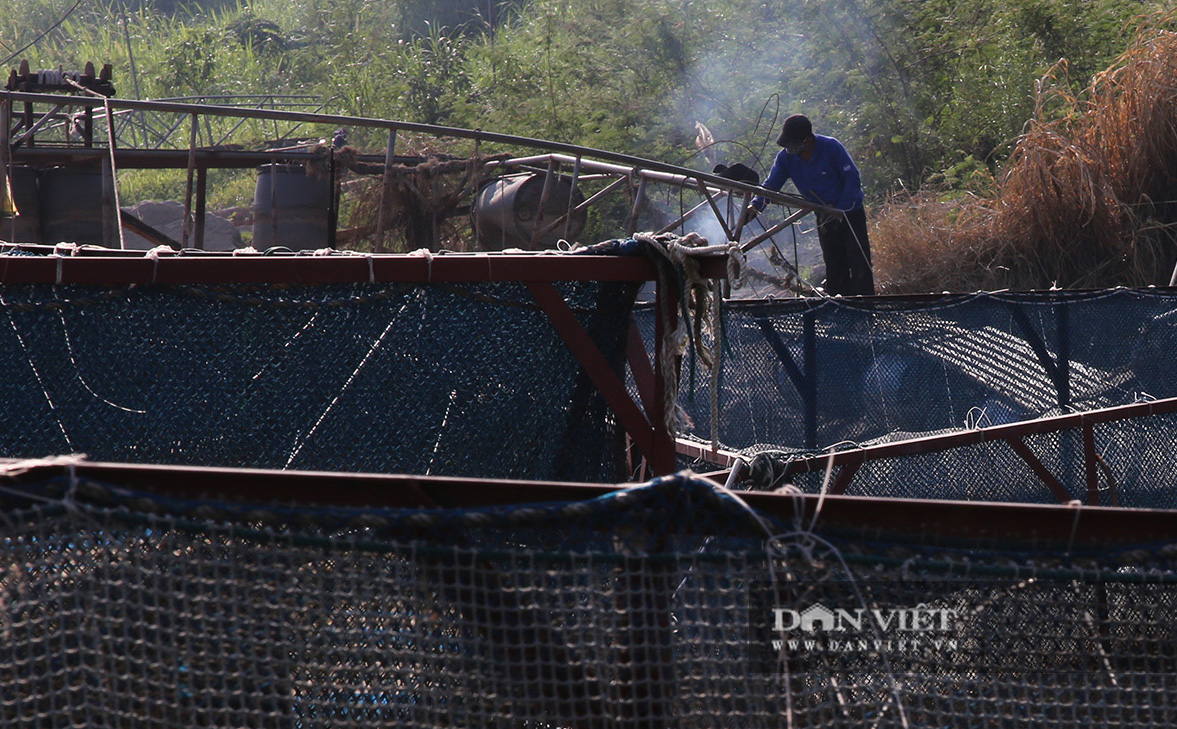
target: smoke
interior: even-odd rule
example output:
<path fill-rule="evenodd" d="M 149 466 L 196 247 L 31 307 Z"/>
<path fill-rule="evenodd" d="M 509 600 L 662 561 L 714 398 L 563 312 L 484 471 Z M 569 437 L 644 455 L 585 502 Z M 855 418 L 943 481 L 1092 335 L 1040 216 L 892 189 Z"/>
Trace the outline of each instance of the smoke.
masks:
<path fill-rule="evenodd" d="M 715 245 L 725 243 L 727 238 L 722 226 L 709 208 L 704 208 L 692 215 L 684 224 L 685 231 L 695 233 L 705 238 L 710 245 Z"/>
<path fill-rule="evenodd" d="M 693 138 L 700 123 L 709 129 L 715 141 L 708 151 L 713 162 L 744 163 L 765 177 L 776 149 L 770 146 L 780 122 L 788 113 L 806 105 L 806 89 L 789 82 L 804 73 L 810 62 L 809 41 L 804 35 L 788 32 L 798 27 L 796 4 L 777 0 L 764 3 L 748 2 L 732 13 L 699 21 L 700 27 L 694 39 L 699 49 L 694 61 L 684 72 L 681 83 L 671 94 L 663 108 L 673 110 L 675 124 Z M 697 4 L 684 0 L 678 0 L 679 12 L 687 17 Z"/>
<path fill-rule="evenodd" d="M 816 132 L 838 137 L 856 159 L 872 159 L 861 169 L 867 188 L 887 187 L 910 166 L 923 116 L 905 80 L 903 62 L 920 63 L 909 57 L 912 22 L 894 0 L 825 0 L 801 3 L 776 0 L 739 2 L 728 12 L 702 17 L 696 3 L 685 0 L 666 0 L 670 12 L 678 13 L 696 29 L 684 31 L 693 59 L 662 107 L 686 141 L 695 138 L 696 123 L 705 125 L 713 134 L 716 161 L 745 163 L 764 176 L 777 149 L 773 142 L 784 118 L 793 113 L 805 113 L 813 119 Z"/>

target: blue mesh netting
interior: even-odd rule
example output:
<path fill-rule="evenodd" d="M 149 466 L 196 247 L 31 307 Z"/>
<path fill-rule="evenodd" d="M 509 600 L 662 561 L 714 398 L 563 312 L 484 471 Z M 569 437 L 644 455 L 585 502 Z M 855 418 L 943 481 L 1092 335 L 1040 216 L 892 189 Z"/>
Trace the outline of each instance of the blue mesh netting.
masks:
<path fill-rule="evenodd" d="M 719 446 L 748 455 L 769 453 L 785 464 L 796 455 L 979 427 L 1177 396 L 1177 381 L 1169 372 L 1177 347 L 1177 296 L 1171 291 L 1121 289 L 1101 292 L 1047 292 L 930 296 L 910 299 L 727 301 L 723 309 L 724 357 L 717 398 Z M 866 462 L 855 476 L 847 493 L 882 496 L 1044 502 L 1059 500 L 1007 444 L 985 443 L 965 448 Z M 1099 504 L 1159 508 L 1177 507 L 1173 481 L 1177 459 L 1170 445 L 1177 434 L 1177 416 L 1159 414 L 1097 426 L 1094 432 L 1099 461 Z M 1025 437 L 1025 444 L 1075 499 L 1087 499 L 1082 432 L 1072 429 Z M 713 436 L 708 372 L 686 360 L 679 399 L 692 421 L 685 434 L 706 442 Z M 816 471 L 786 478 L 810 493 L 819 491 L 825 474 Z M 654 309 L 639 305 L 636 315 L 647 342 L 653 341 Z"/>
<path fill-rule="evenodd" d="M 1177 395 L 1177 381 L 1170 377 L 1168 362 L 1177 351 L 1177 296 L 1169 291 L 1118 290 L 1099 292 L 1050 292 L 935 296 L 916 299 L 729 301 L 724 304 L 725 357 L 721 381 L 719 438 L 722 445 L 738 451 L 761 445 L 816 450 L 844 441 L 860 442 L 965 427 L 983 418 L 982 424 L 999 424 L 1064 412 L 1091 409 Z M 686 364 L 680 400 L 694 422 L 690 433 L 709 441 L 711 428 L 706 374 L 699 372 L 693 384 Z M 640 304 L 635 312 L 647 343 L 653 340 L 654 308 Z"/>
<path fill-rule="evenodd" d="M 36 457 L 57 453 L 87 453 L 92 459 L 130 462 L 590 481 L 621 481 L 622 437 L 602 399 L 522 283 L 485 283 L 461 285 L 139 286 L 128 287 L 6 286 L 0 293 L 0 400 L 5 404 L 0 436 L 0 457 Z M 557 286 L 609 363 L 622 371 L 625 326 L 636 286 L 626 284 L 568 283 Z"/>

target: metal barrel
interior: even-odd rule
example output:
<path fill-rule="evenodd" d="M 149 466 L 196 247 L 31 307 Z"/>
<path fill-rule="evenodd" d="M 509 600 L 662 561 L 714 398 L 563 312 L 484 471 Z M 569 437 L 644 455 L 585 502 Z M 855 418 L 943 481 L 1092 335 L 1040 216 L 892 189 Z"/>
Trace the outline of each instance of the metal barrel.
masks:
<path fill-rule="evenodd" d="M 302 165 L 286 164 L 271 164 L 259 167 L 254 202 L 253 245 L 258 248 L 285 247 L 294 250 L 319 249 L 329 246 L 328 228 L 330 217 L 331 187 L 329 180 L 308 176 Z"/>
<path fill-rule="evenodd" d="M 571 221 L 557 221 L 573 207 L 584 201 L 583 195 L 567 176 L 553 176 L 540 214 L 547 176 L 542 174 L 525 174 L 499 177 L 486 182 L 476 195 L 471 214 L 473 224 L 480 247 L 490 250 L 517 248 L 529 250 L 553 248 L 561 238 L 575 240 L 583 230 L 585 223 L 584 210 L 572 214 Z M 553 223 L 557 223 L 552 229 L 536 237 L 538 233 L 549 227 Z"/>

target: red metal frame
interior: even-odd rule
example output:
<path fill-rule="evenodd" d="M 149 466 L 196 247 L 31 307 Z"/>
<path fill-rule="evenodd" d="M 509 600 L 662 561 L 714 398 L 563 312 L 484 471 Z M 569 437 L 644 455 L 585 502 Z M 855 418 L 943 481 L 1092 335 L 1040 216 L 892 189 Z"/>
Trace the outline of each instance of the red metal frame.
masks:
<path fill-rule="evenodd" d="M 282 255 L 185 254 L 162 253 L 157 257 L 147 258 L 142 252 L 79 249 L 77 255 L 25 256 L 0 256 L 0 284 L 177 284 L 407 282 L 433 283 L 519 281 L 649 281 L 657 279 L 655 266 L 646 258 L 584 255 L 571 256 L 486 253 L 466 254 L 396 255 L 390 254 Z M 722 256 L 708 256 L 703 265 L 710 275 L 723 275 Z"/>
<path fill-rule="evenodd" d="M 1177 540 L 1177 510 L 901 499 L 837 495 L 826 496 L 741 492 L 735 495 L 757 511 L 789 523 L 811 524 L 817 514 L 816 530 L 885 539 L 912 539 L 925 543 L 966 542 L 1007 546 L 1019 545 L 1046 548 L 1127 545 Z M 6 480 L 10 484 L 32 483 L 54 478 L 82 478 L 176 498 L 230 499 L 250 503 L 277 503 L 317 506 L 388 508 L 466 508 L 580 501 L 598 497 L 633 486 L 510 480 L 194 467 L 85 462 L 73 466 L 56 464 L 36 465 Z M 713 481 L 726 475 L 718 472 L 710 477 Z"/>
<path fill-rule="evenodd" d="M 675 445 L 677 453 L 692 459 L 716 465 L 730 469 L 738 462 L 747 458 L 738 452 L 721 449 L 714 449 L 708 444 L 680 437 L 676 439 Z"/>
<path fill-rule="evenodd" d="M 651 422 L 631 398 L 621 378 L 612 369 L 563 298 L 550 282 L 527 282 L 527 286 L 582 367 L 604 397 L 633 441 L 646 457 L 655 473 L 668 473 L 674 470 L 674 451 L 666 443 L 665 429 L 658 420 Z"/>
<path fill-rule="evenodd" d="M 1103 423 L 1177 412 L 1177 397 L 1153 401 L 1100 409 L 939 435 L 923 437 L 827 453 L 796 457 L 788 463 L 784 478 L 797 473 L 820 472 L 832 466 L 838 469 L 828 490 L 829 494 L 844 494 L 861 465 L 866 462 L 947 450 L 990 442 L 1004 442 L 1025 461 L 1030 469 L 1058 501 L 1065 504 L 1077 499 L 1058 478 L 1054 476 L 1024 442 L 1026 436 L 1077 428 L 1081 431 L 1084 454 L 1086 502 L 1091 505 L 1099 505 L 1098 471 L 1099 459 L 1095 444 L 1094 426 Z M 748 460 L 739 454 L 725 451 L 715 452 L 697 443 L 680 439 L 677 443 L 677 452 L 730 468 L 739 460 Z"/>

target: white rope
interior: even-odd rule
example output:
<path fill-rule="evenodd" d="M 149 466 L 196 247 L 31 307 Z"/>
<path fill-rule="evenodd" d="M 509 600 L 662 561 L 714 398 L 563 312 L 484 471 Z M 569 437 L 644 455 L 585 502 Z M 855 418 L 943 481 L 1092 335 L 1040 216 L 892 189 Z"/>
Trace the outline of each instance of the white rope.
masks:
<path fill-rule="evenodd" d="M 88 457 L 86 454 L 70 454 L 45 457 L 24 459 L 0 464 L 0 478 L 10 478 L 22 475 L 36 468 L 62 466 L 73 467 L 86 461 Z"/>
<path fill-rule="evenodd" d="M 0 486 L 0 492 L 45 503 L 60 503 L 71 513 L 77 512 L 76 494 L 79 484 L 76 467 L 87 459 L 87 454 L 74 454 L 22 460 L 0 464 L 0 479 L 14 478 L 40 467 L 66 467 L 70 484 L 60 500 L 54 499 L 18 489 Z"/>
<path fill-rule="evenodd" d="M 672 435 L 678 432 L 679 420 L 685 421 L 685 413 L 681 419 L 677 405 L 678 385 L 678 373 L 675 364 L 692 342 L 701 364 L 711 372 L 712 448 L 718 447 L 718 369 L 720 362 L 713 348 L 722 347 L 721 313 L 722 297 L 719 287 L 715 287 L 702 275 L 698 258 L 703 255 L 726 254 L 729 280 L 736 289 L 746 284 L 747 259 L 737 244 L 709 245 L 706 238 L 695 232 L 680 237 L 673 234 L 636 233 L 633 238 L 667 259 L 682 273 L 688 289 L 694 293 L 697 311 L 696 318 L 692 323 L 689 312 L 684 313 L 684 321 L 679 321 L 673 330 L 667 330 L 660 348 L 663 379 L 666 385 L 664 396 L 668 404 L 665 415 L 665 425 Z M 711 346 L 703 340 L 704 312 L 710 309 Z M 675 302 L 668 302 L 666 306 L 674 306 Z M 668 282 L 660 281 L 664 288 Z"/>
<path fill-rule="evenodd" d="M 732 289 L 741 289 L 747 284 L 748 268 L 745 251 L 735 242 L 730 242 L 727 248 L 727 277 Z"/>
<path fill-rule="evenodd" d="M 412 257 L 420 257 L 425 259 L 427 264 L 427 273 L 426 282 L 431 284 L 432 278 L 432 261 L 434 257 L 433 252 L 425 248 L 421 248 L 408 253 L 407 256 Z"/>
<path fill-rule="evenodd" d="M 678 374 L 676 362 L 685 353 L 689 341 L 688 326 L 684 326 L 684 322 L 678 321 L 675 330 L 667 333 L 660 344 L 661 367 L 664 384 L 664 400 L 665 406 L 663 423 L 668 433 L 673 437 L 679 432 L 679 423 L 680 419 L 678 404 Z"/>
<path fill-rule="evenodd" d="M 153 262 L 151 283 L 155 284 L 157 280 L 157 275 L 160 256 L 161 252 L 174 252 L 171 247 L 164 245 L 160 245 L 148 250 L 145 254 L 145 258 Z"/>
<path fill-rule="evenodd" d="M 1066 551 L 1067 556 L 1071 554 L 1079 523 L 1080 517 L 1082 513 L 1082 503 L 1078 500 L 1071 500 L 1066 505 L 1074 509 L 1074 518 L 1072 524 Z"/>

